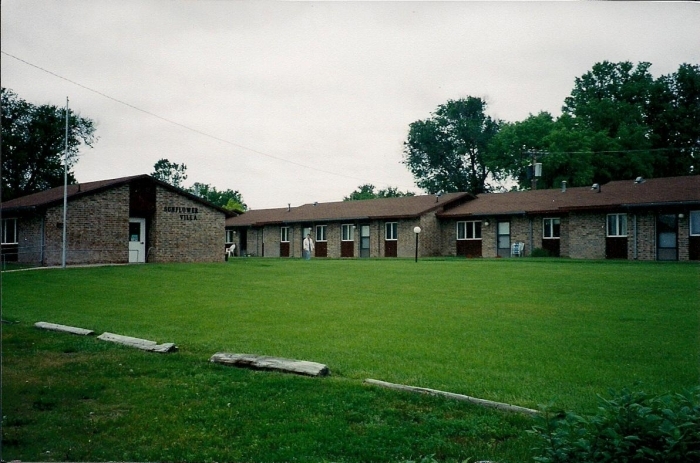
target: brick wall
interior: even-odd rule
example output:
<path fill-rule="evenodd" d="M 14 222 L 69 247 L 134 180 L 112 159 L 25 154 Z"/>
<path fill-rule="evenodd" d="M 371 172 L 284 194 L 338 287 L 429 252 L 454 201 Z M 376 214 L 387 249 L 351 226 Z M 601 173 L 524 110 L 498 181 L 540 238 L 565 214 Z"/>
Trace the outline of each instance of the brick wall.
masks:
<path fill-rule="evenodd" d="M 67 244 L 66 261 L 67 265 L 106 263 L 128 263 L 129 185 L 124 185 L 106 191 L 75 199 L 69 201 L 67 211 Z M 45 245 L 44 264 L 48 266 L 60 265 L 62 261 L 62 239 L 63 205 L 47 208 L 45 219 Z"/>
<path fill-rule="evenodd" d="M 485 217 L 482 222 L 482 257 L 493 258 L 497 257 L 497 219 L 494 217 Z M 485 225 L 487 221 L 489 225 Z"/>
<path fill-rule="evenodd" d="M 606 237 L 606 215 L 602 214 L 583 213 L 569 215 L 569 226 L 571 231 L 569 235 L 569 257 L 579 259 L 605 259 Z"/>
<path fill-rule="evenodd" d="M 43 263 L 43 249 L 44 245 L 43 238 L 43 217 L 39 216 L 33 216 L 29 217 L 22 217 L 17 220 L 17 236 L 18 240 L 17 253 L 17 261 L 23 263 L 28 263 L 40 265 Z"/>
<path fill-rule="evenodd" d="M 436 212 L 431 212 L 421 216 L 419 221 L 413 221 L 415 225 L 408 227 L 413 240 L 413 250 L 412 255 L 415 255 L 415 234 L 412 229 L 417 225 L 422 229 L 419 237 L 419 255 L 422 257 L 429 257 L 440 256 L 442 245 L 442 235 L 439 221 L 436 216 Z"/>
<path fill-rule="evenodd" d="M 260 256 L 267 255 L 268 250 L 263 245 L 263 228 L 259 227 L 247 229 L 246 238 L 247 243 L 245 249 L 240 242 L 240 233 L 237 233 L 235 238 L 237 247 L 239 251 L 238 255 L 241 256 L 241 252 L 245 252 L 253 256 Z"/>
<path fill-rule="evenodd" d="M 327 258 L 341 258 L 341 226 L 348 224 L 354 226 L 353 256 L 357 258 L 360 254 L 361 230 L 362 225 L 370 225 L 370 258 L 385 257 L 385 225 L 389 222 L 397 222 L 397 257 L 408 258 L 415 256 L 415 234 L 413 230 L 416 226 L 420 226 L 422 230 L 419 237 L 419 255 L 424 256 L 439 256 L 442 248 L 442 230 L 434 214 L 430 214 L 420 219 L 402 220 L 376 220 L 365 222 L 344 221 L 340 222 L 324 222 L 319 224 L 326 225 Z M 270 225 L 264 227 L 264 233 L 260 233 L 256 237 L 249 229 L 248 238 L 248 249 L 260 249 L 260 243 L 255 240 L 261 240 L 264 234 L 265 257 L 280 257 L 280 229 L 283 225 Z M 315 238 L 315 228 L 317 224 L 289 224 L 290 257 L 300 258 L 302 254 L 302 238 L 303 228 L 311 227 L 312 238 Z"/>
<path fill-rule="evenodd" d="M 440 256 L 456 256 L 456 224 L 457 220 L 453 219 L 440 220 L 440 226 L 438 231 L 440 242 L 440 246 L 438 251 Z"/>
<path fill-rule="evenodd" d="M 683 218 L 678 217 L 678 257 L 680 261 L 688 261 L 690 258 L 689 250 L 690 248 L 690 236 L 689 211 L 686 211 Z"/>
<path fill-rule="evenodd" d="M 264 253 L 266 257 L 280 257 L 280 230 L 281 226 L 277 225 L 272 226 L 267 226 L 263 227 L 262 235 L 261 237 L 263 241 L 264 245 Z"/>
<path fill-rule="evenodd" d="M 541 236 L 541 227 L 542 225 L 541 220 L 536 220 L 531 224 L 531 217 L 513 216 L 510 221 L 511 245 L 514 243 L 520 242 L 525 244 L 525 251 L 524 255 L 529 255 L 532 250 L 530 245 L 531 231 L 531 226 L 536 230 L 536 223 L 539 222 L 540 231 L 539 232 L 539 236 Z M 533 236 L 537 236 L 537 232 L 535 231 Z"/>
<path fill-rule="evenodd" d="M 533 249 L 543 247 L 543 218 L 560 218 L 560 233 L 559 246 L 560 256 L 578 259 L 606 259 L 606 224 L 607 212 L 585 213 L 572 212 L 568 214 L 545 214 L 529 216 L 493 216 L 480 218 L 482 225 L 482 257 L 496 258 L 497 226 L 498 220 L 510 222 L 511 242 L 525 242 L 525 256 L 530 255 Z M 428 213 L 418 219 L 363 222 L 370 225 L 370 257 L 385 257 L 385 224 L 390 221 L 398 223 L 397 257 L 412 258 L 415 253 L 415 235 L 412 230 L 417 224 L 423 230 L 419 236 L 419 257 L 457 255 L 456 223 L 465 219 L 454 219 L 438 220 L 434 213 Z M 649 211 L 638 211 L 628 214 L 628 236 L 627 240 L 628 258 L 642 260 L 656 260 L 656 223 L 658 211 Z M 341 258 L 341 224 L 353 221 L 327 223 L 327 257 Z M 689 260 L 689 210 L 678 220 L 678 260 Z M 265 227 L 265 257 L 279 257 L 279 225 Z M 301 257 L 301 240 L 302 224 L 290 224 L 291 256 Z M 359 258 L 360 230 L 361 222 L 355 222 L 354 256 Z M 256 243 L 255 233 L 249 231 L 248 240 L 250 250 L 262 243 Z M 635 218 L 636 222 L 636 249 L 635 244 Z M 312 236 L 316 235 L 313 225 Z"/>
<path fill-rule="evenodd" d="M 151 222 L 151 229 L 148 233 L 147 253 L 149 257 L 149 262 L 219 262 L 224 260 L 225 224 L 225 216 L 222 212 L 162 187 L 158 186 L 156 192 L 156 211 Z M 122 238 L 124 246 L 128 245 L 125 230 Z M 128 195 L 126 203 L 128 208 Z M 126 224 L 124 230 L 129 228 Z"/>
<path fill-rule="evenodd" d="M 635 259 L 635 220 L 636 222 L 636 242 L 637 246 L 636 250 L 637 254 L 636 256 L 637 260 L 656 260 L 656 214 L 647 212 L 648 213 L 632 214 L 628 214 L 628 259 Z"/>

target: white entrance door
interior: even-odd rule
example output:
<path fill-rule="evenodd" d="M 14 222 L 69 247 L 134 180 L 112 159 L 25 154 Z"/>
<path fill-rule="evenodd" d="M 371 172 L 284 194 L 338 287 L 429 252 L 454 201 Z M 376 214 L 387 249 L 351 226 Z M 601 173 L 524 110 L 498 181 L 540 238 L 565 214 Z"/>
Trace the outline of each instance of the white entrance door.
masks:
<path fill-rule="evenodd" d="M 146 220 L 142 218 L 129 218 L 129 263 L 145 263 L 146 259 L 145 234 L 146 230 Z"/>

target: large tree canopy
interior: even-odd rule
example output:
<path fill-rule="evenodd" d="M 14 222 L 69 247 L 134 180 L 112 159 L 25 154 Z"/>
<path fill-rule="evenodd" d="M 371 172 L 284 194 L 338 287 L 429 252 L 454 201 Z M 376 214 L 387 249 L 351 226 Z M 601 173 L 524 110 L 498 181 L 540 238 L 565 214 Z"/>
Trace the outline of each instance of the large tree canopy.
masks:
<path fill-rule="evenodd" d="M 171 162 L 167 159 L 164 158 L 157 161 L 154 165 L 154 171 L 150 174 L 155 178 L 179 188 L 183 188 L 183 181 L 187 179 L 187 173 L 186 175 L 187 166 L 184 164 L 179 164 Z"/>
<path fill-rule="evenodd" d="M 370 199 L 414 196 L 415 194 L 407 191 L 403 192 L 399 191 L 397 187 L 392 187 L 390 186 L 385 189 L 381 189 L 377 191 L 375 186 L 371 184 L 365 184 L 360 186 L 348 196 L 343 198 L 343 201 L 364 200 Z"/>
<path fill-rule="evenodd" d="M 214 186 L 197 182 L 195 182 L 193 186 L 189 188 L 190 192 L 216 205 L 229 210 L 237 212 L 243 212 L 247 210 L 247 206 L 244 202 L 242 196 L 237 190 L 235 191 L 229 189 L 222 191 L 217 190 Z"/>
<path fill-rule="evenodd" d="M 449 100 L 446 104 L 440 105 L 430 118 L 410 124 L 408 138 L 404 145 L 404 163 L 412 173 L 418 186 L 429 193 L 467 191 L 475 194 L 490 190 L 491 185 L 487 183 L 492 171 L 486 163 L 488 156 L 487 151 L 491 139 L 498 131 L 500 122 L 485 114 L 486 104 L 482 99 L 473 97 L 457 100 Z"/>
<path fill-rule="evenodd" d="M 2 139 L 2 200 L 4 201 L 62 185 L 64 181 L 64 156 L 66 149 L 66 110 L 52 105 L 34 105 L 24 100 L 9 89 L 1 88 L 2 113 L 1 117 Z M 69 125 L 67 158 L 68 182 L 72 184 L 76 181 L 72 169 L 77 161 L 80 148 L 83 144 L 91 148 L 97 138 L 94 134 L 95 129 L 93 121 L 79 116 L 69 110 Z"/>
<path fill-rule="evenodd" d="M 213 185 L 196 182 L 189 188 L 183 187 L 183 181 L 187 179 L 187 167 L 184 163 L 180 164 L 172 162 L 164 158 L 157 161 L 154 165 L 154 171 L 151 175 L 155 178 L 187 191 L 212 203 L 220 207 L 237 212 L 243 212 L 247 210 L 247 206 L 243 201 L 242 195 L 237 191 L 229 189 L 222 191 L 217 190 Z"/>
<path fill-rule="evenodd" d="M 665 151 L 660 151 L 660 155 L 656 157 L 654 166 L 655 176 L 669 176 L 693 174 L 700 174 L 700 65 L 682 64 L 674 74 L 663 76 L 656 81 L 651 101 L 648 123 L 651 128 L 651 132 L 649 137 L 654 148 L 662 149 L 671 148 Z"/>
<path fill-rule="evenodd" d="M 574 187 L 638 177 L 660 177 L 699 174 L 698 159 L 700 155 L 700 66 L 682 65 L 676 73 L 655 79 L 649 72 L 650 63 L 639 63 L 636 67 L 630 62 L 613 63 L 603 62 L 593 66 L 592 70 L 577 78 L 570 96 L 565 99 L 562 116 L 555 120 L 549 113 L 541 113 L 516 123 L 505 123 L 491 142 L 487 164 L 496 172 L 516 180 L 521 188 L 530 188 L 530 181 L 525 172 L 536 152 L 538 162 L 542 162 L 542 175 L 537 186 L 546 188 L 556 186 L 564 179 Z"/>

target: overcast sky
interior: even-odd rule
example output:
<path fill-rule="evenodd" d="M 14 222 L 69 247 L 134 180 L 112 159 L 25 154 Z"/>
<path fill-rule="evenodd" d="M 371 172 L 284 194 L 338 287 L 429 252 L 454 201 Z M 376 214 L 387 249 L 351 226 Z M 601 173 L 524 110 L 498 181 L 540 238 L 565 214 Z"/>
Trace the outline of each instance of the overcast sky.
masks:
<path fill-rule="evenodd" d="M 700 64 L 700 4 L 689 2 L 312 2 L 116 0 L 2 0 L 2 85 L 31 103 L 64 106 L 68 96 L 72 110 L 96 121 L 98 140 L 93 149 L 85 148 L 74 171 L 79 183 L 151 172 L 160 158 L 187 165 L 186 187 L 197 181 L 239 191 L 250 208 L 257 209 L 341 200 L 363 183 L 420 192 L 401 160 L 410 122 L 427 118 L 443 102 L 470 96 L 485 98 L 490 116 L 513 122 L 545 110 L 557 116 L 576 79 L 601 61 L 649 61 L 655 77 L 675 72 L 682 63 Z"/>

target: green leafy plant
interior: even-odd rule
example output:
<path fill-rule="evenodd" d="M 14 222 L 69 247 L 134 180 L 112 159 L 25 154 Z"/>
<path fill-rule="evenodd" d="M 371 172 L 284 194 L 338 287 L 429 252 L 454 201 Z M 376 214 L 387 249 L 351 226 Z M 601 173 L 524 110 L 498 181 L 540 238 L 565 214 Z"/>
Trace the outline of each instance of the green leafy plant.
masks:
<path fill-rule="evenodd" d="M 543 445 L 536 449 L 535 461 L 542 463 L 646 462 L 662 462 L 666 463 L 696 461 L 700 460 L 700 387 L 680 394 L 656 396 L 625 389 L 608 399 L 600 398 L 601 404 L 596 415 L 588 418 L 571 413 L 554 413 L 548 408 L 530 432 L 540 437 Z"/>
<path fill-rule="evenodd" d="M 541 248 L 534 248 L 529 256 L 534 257 L 550 257 L 550 254 L 548 250 Z"/>

